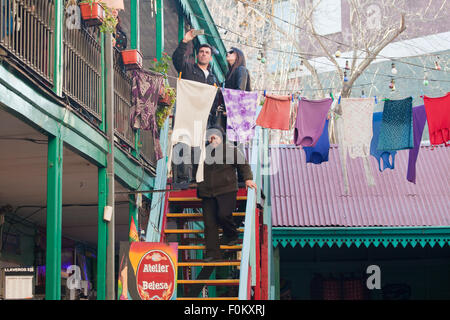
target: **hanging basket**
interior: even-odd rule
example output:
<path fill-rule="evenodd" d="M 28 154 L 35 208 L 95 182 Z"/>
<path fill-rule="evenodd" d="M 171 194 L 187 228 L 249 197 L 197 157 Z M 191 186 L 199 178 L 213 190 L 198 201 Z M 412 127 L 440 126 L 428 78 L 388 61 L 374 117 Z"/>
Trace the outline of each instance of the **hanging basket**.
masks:
<path fill-rule="evenodd" d="M 80 3 L 79 6 L 81 11 L 81 15 L 84 22 L 87 26 L 95 26 L 102 25 L 105 18 L 105 11 L 103 7 L 100 3 L 96 2 L 92 2 L 94 3 Z"/>
<path fill-rule="evenodd" d="M 125 50 L 121 51 L 122 59 L 126 69 L 129 70 L 137 69 L 141 69 L 143 65 L 143 58 L 141 53 L 136 49 L 132 49 L 128 50 Z"/>

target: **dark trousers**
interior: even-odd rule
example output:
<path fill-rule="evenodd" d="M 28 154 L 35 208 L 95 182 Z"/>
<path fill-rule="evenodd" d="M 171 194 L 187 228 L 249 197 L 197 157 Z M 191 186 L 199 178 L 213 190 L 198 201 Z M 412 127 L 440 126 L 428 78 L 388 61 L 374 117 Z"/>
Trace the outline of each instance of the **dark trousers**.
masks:
<path fill-rule="evenodd" d="M 238 235 L 232 214 L 236 207 L 236 201 L 237 191 L 225 194 L 219 195 L 213 198 L 203 198 L 202 201 L 203 216 L 205 232 L 206 248 L 207 256 L 220 257 L 220 249 L 218 227 L 222 227 L 224 236 L 229 239 L 235 239 Z"/>

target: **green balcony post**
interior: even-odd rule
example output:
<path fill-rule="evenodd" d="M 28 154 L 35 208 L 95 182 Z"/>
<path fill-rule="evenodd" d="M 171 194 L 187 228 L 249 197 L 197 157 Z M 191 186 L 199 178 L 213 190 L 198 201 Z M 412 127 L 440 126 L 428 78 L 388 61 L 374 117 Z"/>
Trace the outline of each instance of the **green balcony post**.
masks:
<path fill-rule="evenodd" d="M 139 0 L 131 0 L 130 7 L 131 20 L 130 43 L 130 48 L 140 50 L 140 7 Z"/>
<path fill-rule="evenodd" d="M 55 0 L 55 9 L 54 42 L 54 71 L 53 80 L 54 82 L 53 86 L 53 90 L 58 96 L 62 96 L 63 78 L 63 32 L 64 10 L 64 0 Z"/>
<path fill-rule="evenodd" d="M 185 25 L 184 14 L 181 8 L 179 8 L 178 13 L 178 42 L 179 42 L 184 38 L 185 32 Z"/>
<path fill-rule="evenodd" d="M 60 137 L 50 136 L 48 140 L 47 180 L 47 223 L 46 278 L 45 296 L 47 300 L 61 300 L 61 238 L 62 216 L 62 191 L 63 157 L 63 142 Z"/>
<path fill-rule="evenodd" d="M 104 212 L 104 208 L 107 204 L 108 184 L 107 171 L 105 167 L 99 167 L 98 170 L 98 233 L 97 256 L 97 300 L 106 300 L 106 264 L 107 254 L 108 232 L 108 224 L 103 220 Z"/>
<path fill-rule="evenodd" d="M 156 4 L 157 9 L 156 20 L 156 58 L 159 60 L 162 56 L 163 51 L 164 53 L 164 0 L 157 0 L 157 6 Z"/>

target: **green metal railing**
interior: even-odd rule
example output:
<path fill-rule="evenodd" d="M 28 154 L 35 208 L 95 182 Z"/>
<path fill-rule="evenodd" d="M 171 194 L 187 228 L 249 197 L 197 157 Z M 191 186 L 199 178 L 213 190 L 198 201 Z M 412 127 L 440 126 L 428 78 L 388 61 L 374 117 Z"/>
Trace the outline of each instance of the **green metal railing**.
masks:
<path fill-rule="evenodd" d="M 132 106 L 131 92 L 132 88 L 132 81 L 128 74 L 125 72 L 120 64 L 120 53 L 115 49 L 114 58 L 114 126 L 116 135 L 126 142 L 132 150 L 135 148 L 135 133 L 130 125 L 130 114 Z"/>
<path fill-rule="evenodd" d="M 102 74 L 100 34 L 98 28 L 80 29 L 76 29 L 64 28 L 63 37 L 63 63 L 64 67 L 63 76 L 63 92 L 72 100 L 99 120 L 102 121 L 101 78 Z"/>
<path fill-rule="evenodd" d="M 42 1 L 28 0 L 0 0 L 0 46 L 7 50 L 11 54 L 42 77 L 46 81 L 51 85 L 53 84 L 54 64 L 54 24 L 55 0 Z"/>

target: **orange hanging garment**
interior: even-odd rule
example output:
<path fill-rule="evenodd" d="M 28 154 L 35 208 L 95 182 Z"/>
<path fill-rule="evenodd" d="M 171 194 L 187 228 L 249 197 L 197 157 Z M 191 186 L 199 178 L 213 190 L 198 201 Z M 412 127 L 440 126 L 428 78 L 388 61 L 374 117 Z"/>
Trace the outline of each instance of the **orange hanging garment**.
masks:
<path fill-rule="evenodd" d="M 291 96 L 266 95 L 266 98 L 262 109 L 256 121 L 256 124 L 264 128 L 276 129 L 283 130 L 289 130 L 290 110 L 290 104 Z"/>

